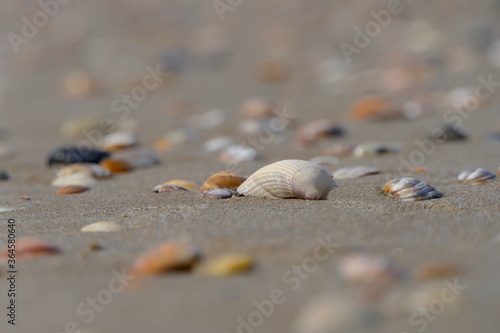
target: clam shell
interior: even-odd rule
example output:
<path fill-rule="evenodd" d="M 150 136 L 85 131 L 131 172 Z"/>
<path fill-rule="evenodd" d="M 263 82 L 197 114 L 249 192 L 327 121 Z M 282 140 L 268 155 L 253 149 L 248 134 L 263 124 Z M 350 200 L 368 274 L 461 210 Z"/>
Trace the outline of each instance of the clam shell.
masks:
<path fill-rule="evenodd" d="M 129 148 L 138 144 L 139 142 L 138 138 L 135 134 L 128 132 L 114 132 L 104 137 L 101 143 L 101 147 L 108 152 L 113 152 L 124 149 Z"/>
<path fill-rule="evenodd" d="M 100 166 L 110 172 L 112 174 L 130 172 L 132 169 L 128 163 L 124 161 L 116 159 L 110 158 L 106 158 L 100 162 Z"/>
<path fill-rule="evenodd" d="M 202 196 L 205 197 L 215 199 L 228 199 L 232 197 L 237 194 L 237 192 L 229 189 L 224 188 L 220 188 L 218 189 L 214 189 L 203 192 Z"/>
<path fill-rule="evenodd" d="M 85 226 L 80 229 L 80 231 L 85 232 L 109 232 L 122 230 L 122 226 L 114 222 L 108 221 L 98 221 L 100 222 L 95 222 Z"/>
<path fill-rule="evenodd" d="M 373 157 L 382 155 L 390 153 L 399 153 L 400 149 L 400 145 L 396 143 L 379 143 L 375 142 L 373 143 L 366 143 L 356 146 L 353 152 L 353 157 Z"/>
<path fill-rule="evenodd" d="M 68 185 L 60 188 L 56 191 L 56 195 L 61 195 L 76 194 L 81 193 L 90 190 L 90 188 L 89 187 L 74 185 Z"/>
<path fill-rule="evenodd" d="M 466 140 L 468 136 L 464 129 L 461 126 L 455 125 L 446 124 L 435 130 L 429 135 L 429 138 L 437 142 L 444 142 L 461 141 Z"/>
<path fill-rule="evenodd" d="M 204 265 L 203 266 L 200 271 L 204 274 L 210 276 L 227 276 L 236 274 L 244 272 L 250 270 L 254 265 L 254 260 L 251 256 L 244 254 L 226 254 L 211 260 Z"/>
<path fill-rule="evenodd" d="M 329 173 L 322 167 L 315 163 L 301 160 L 283 160 L 264 167 L 260 169 L 253 174 L 242 184 L 238 187 L 237 192 L 242 195 L 247 196 L 258 196 L 272 198 L 295 198 L 312 200 L 327 199 L 329 192 L 338 186 Z"/>
<path fill-rule="evenodd" d="M 333 177 L 336 179 L 342 179 L 357 178 L 369 175 L 373 175 L 378 174 L 381 172 L 377 169 L 363 166 L 353 166 L 355 167 L 350 167 L 342 168 L 338 170 L 333 173 Z"/>
<path fill-rule="evenodd" d="M 399 198 L 403 201 L 411 201 L 426 200 L 436 198 L 440 198 L 443 196 L 441 192 L 437 190 L 433 187 L 426 183 L 417 179 L 411 178 L 397 178 L 386 183 L 382 190 L 387 193 L 395 196 Z"/>
<path fill-rule="evenodd" d="M 180 186 L 188 190 L 192 191 L 196 191 L 198 188 L 199 187 L 195 184 L 191 182 L 185 180 L 179 179 L 174 179 L 168 181 L 161 185 L 175 185 Z"/>
<path fill-rule="evenodd" d="M 16 245 L 15 254 L 17 259 L 30 259 L 44 255 L 49 254 L 54 254 L 62 252 L 57 246 L 53 245 L 42 239 L 34 237 L 22 237 L 17 240 Z M 0 254 L 0 259 L 9 259 L 9 253 L 7 245 Z"/>
<path fill-rule="evenodd" d="M 53 150 L 49 154 L 47 161 L 48 165 L 63 164 L 90 163 L 99 163 L 103 159 L 109 157 L 109 153 L 102 151 L 88 148 L 84 147 L 70 146 L 64 146 Z"/>
<path fill-rule="evenodd" d="M 74 164 L 67 166 L 63 167 L 59 169 L 53 182 L 52 181 L 52 186 L 77 185 L 81 185 L 86 186 L 91 185 L 95 183 L 95 179 L 103 179 L 111 177 L 111 173 L 107 170 L 96 164 L 91 164 L 84 163 L 80 164 Z"/>
<path fill-rule="evenodd" d="M 394 118 L 401 118 L 402 116 L 401 110 L 397 107 L 393 101 L 384 96 L 370 95 L 362 98 L 355 102 L 351 107 L 349 111 L 350 116 L 354 119 L 359 120 L 369 119 L 370 120 L 382 120 Z"/>
<path fill-rule="evenodd" d="M 295 141 L 298 146 L 302 147 L 310 145 L 316 142 L 321 140 L 330 138 L 340 136 L 344 134 L 344 129 L 338 125 L 335 121 L 328 119 L 318 119 L 302 125 L 296 130 L 294 135 Z"/>
<path fill-rule="evenodd" d="M 61 187 L 71 185 L 90 187 L 96 184 L 96 180 L 90 175 L 86 173 L 81 172 L 77 172 L 61 176 L 58 176 L 52 181 L 51 186 L 56 187 Z"/>
<path fill-rule="evenodd" d="M 459 174 L 458 178 L 457 178 L 459 183 L 470 184 L 476 185 L 485 183 L 496 178 L 496 176 L 494 173 L 484 169 L 478 168 L 472 168 L 474 169 L 470 169 L 466 170 Z"/>
<path fill-rule="evenodd" d="M 202 193 L 210 190 L 217 189 L 225 189 L 236 190 L 246 179 L 246 178 L 234 173 L 226 171 L 221 171 L 223 172 L 218 172 L 208 178 L 205 182 L 201 188 Z"/>

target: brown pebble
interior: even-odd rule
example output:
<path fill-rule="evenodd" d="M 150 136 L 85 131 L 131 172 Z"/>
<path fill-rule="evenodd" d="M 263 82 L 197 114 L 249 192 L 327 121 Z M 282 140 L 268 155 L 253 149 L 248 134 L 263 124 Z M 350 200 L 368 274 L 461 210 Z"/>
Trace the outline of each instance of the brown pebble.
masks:
<path fill-rule="evenodd" d="M 131 171 L 131 167 L 125 162 L 120 160 L 116 160 L 109 158 L 105 158 L 107 159 L 103 159 L 100 163 L 100 166 L 108 171 L 113 174 L 118 173 L 125 173 Z"/>
<path fill-rule="evenodd" d="M 449 277 L 458 275 L 462 271 L 461 267 L 457 264 L 453 263 L 435 263 L 431 264 L 425 264 L 421 265 L 414 270 L 414 275 L 417 280 L 422 280 L 437 279 Z"/>
<path fill-rule="evenodd" d="M 15 250 L 15 258 L 20 260 L 23 259 L 32 259 L 44 255 L 60 253 L 61 251 L 57 246 L 53 245 L 42 239 L 34 237 L 22 237 L 17 240 Z M 6 246 L 0 254 L 0 259 L 6 259 L 4 260 L 13 259 L 9 256 L 12 254 Z"/>
<path fill-rule="evenodd" d="M 166 242 L 154 247 L 137 258 L 134 262 L 129 273 L 139 276 L 161 274 L 169 271 L 190 270 L 198 261 L 201 256 L 200 251 L 194 245 L 187 241 L 177 241 L 173 242 Z"/>
<path fill-rule="evenodd" d="M 68 185 L 60 188 L 56 191 L 56 195 L 61 195 L 76 194 L 81 193 L 90 190 L 90 188 L 89 187 L 74 185 Z"/>
<path fill-rule="evenodd" d="M 201 188 L 202 193 L 210 190 L 217 189 L 227 189 L 235 191 L 246 179 L 246 178 L 234 173 L 226 171 L 222 171 L 214 174 L 207 179 Z"/>
<path fill-rule="evenodd" d="M 104 249 L 104 247 L 98 243 L 94 241 L 92 241 L 88 243 L 88 250 L 93 252 L 98 251 L 100 251 Z"/>

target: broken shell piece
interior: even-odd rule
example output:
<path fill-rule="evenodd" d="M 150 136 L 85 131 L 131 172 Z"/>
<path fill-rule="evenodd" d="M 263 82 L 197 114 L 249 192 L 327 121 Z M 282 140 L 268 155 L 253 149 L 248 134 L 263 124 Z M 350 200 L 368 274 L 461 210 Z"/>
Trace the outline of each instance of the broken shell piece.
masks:
<path fill-rule="evenodd" d="M 101 147 L 106 151 L 111 153 L 120 150 L 132 147 L 139 143 L 138 137 L 134 134 L 129 132 L 115 132 L 110 134 L 109 134 L 104 137 L 101 143 Z"/>
<path fill-rule="evenodd" d="M 390 153 L 400 153 L 400 145 L 393 143 L 364 143 L 356 146 L 353 152 L 353 157 L 373 157 L 382 155 Z"/>
<path fill-rule="evenodd" d="M 242 145 L 231 145 L 222 151 L 220 155 L 220 160 L 225 163 L 234 164 L 238 164 L 257 160 L 261 159 L 261 157 L 257 150 L 251 147 L 246 146 Z"/>
<path fill-rule="evenodd" d="M 383 188 L 383 191 L 389 194 L 393 195 L 397 197 L 403 201 L 410 201 L 427 200 L 435 198 L 440 198 L 444 195 L 439 191 L 435 189 L 435 188 L 424 182 L 417 179 L 411 178 L 398 178 L 388 182 Z"/>
<path fill-rule="evenodd" d="M 151 249 L 138 257 L 134 262 L 131 268 L 131 274 L 140 276 L 147 275 L 154 275 L 163 273 L 168 271 L 179 270 L 189 270 L 195 265 L 201 256 L 200 251 L 188 241 L 177 241 L 173 242 L 166 242 Z"/>
<path fill-rule="evenodd" d="M 119 231 L 123 229 L 122 226 L 114 222 L 106 221 L 102 221 L 98 222 L 95 222 L 85 226 L 80 229 L 80 231 L 85 232 L 106 232 Z"/>
<path fill-rule="evenodd" d="M 463 87 L 458 87 L 450 91 L 446 96 L 446 101 L 448 102 L 448 106 L 457 109 L 465 109 L 468 111 L 475 111 L 480 105 L 483 101 L 477 97 L 474 87 L 470 86 L 461 86 Z"/>
<path fill-rule="evenodd" d="M 84 192 L 90 190 L 90 188 L 89 187 L 74 185 L 68 185 L 66 186 L 60 187 L 56 192 L 57 195 L 61 195 L 76 194 Z"/>
<path fill-rule="evenodd" d="M 43 255 L 60 253 L 61 251 L 56 245 L 51 244 L 44 240 L 34 237 L 22 237 L 17 240 L 16 244 L 15 253 L 16 259 L 32 259 Z M 9 256 L 10 252 L 6 245 L 0 254 L 0 258 L 6 260 L 10 258 Z"/>
<path fill-rule="evenodd" d="M 300 160 L 283 160 L 264 167 L 260 169 L 253 174 L 243 183 L 238 187 L 237 191 L 240 195 L 249 196 L 258 196 L 272 198 L 295 198 L 311 200 L 327 199 L 329 192 L 338 186 L 329 173 L 324 168 L 317 164 L 312 162 Z"/>
<path fill-rule="evenodd" d="M 106 158 L 100 162 L 100 166 L 108 171 L 112 174 L 121 173 L 125 173 L 131 171 L 132 169 L 128 163 L 124 161 L 116 159 L 110 158 Z"/>
<path fill-rule="evenodd" d="M 153 189 L 154 192 L 159 193 L 165 193 L 183 191 L 189 191 L 189 190 L 179 185 L 169 184 L 162 184 L 155 186 Z"/>
<path fill-rule="evenodd" d="M 222 171 L 214 174 L 207 179 L 201 188 L 202 193 L 210 190 L 217 189 L 225 189 L 236 190 L 246 179 L 246 178 L 234 173 L 226 171 Z"/>
<path fill-rule="evenodd" d="M 400 109 L 395 104 L 395 103 L 386 97 L 373 95 L 363 97 L 354 103 L 351 107 L 349 111 L 350 116 L 354 119 L 359 120 L 382 120 L 398 118 L 402 118 L 402 113 Z"/>
<path fill-rule="evenodd" d="M 344 129 L 335 122 L 331 120 L 327 119 L 317 119 L 301 126 L 297 129 L 294 136 L 296 144 L 302 147 L 310 145 L 320 140 L 341 136 L 345 133 Z"/>
<path fill-rule="evenodd" d="M 459 174 L 458 179 L 458 183 L 471 184 L 476 185 L 485 183 L 496 178 L 496 176 L 494 173 L 484 169 L 478 168 L 475 168 L 466 170 Z"/>
<path fill-rule="evenodd" d="M 257 75 L 260 81 L 268 83 L 282 82 L 288 80 L 291 75 L 291 68 L 289 64 L 284 61 L 280 59 L 267 59 L 260 62 L 257 67 Z"/>
<path fill-rule="evenodd" d="M 214 189 L 206 191 L 202 193 L 202 196 L 205 197 L 213 199 L 227 199 L 232 198 L 232 197 L 237 195 L 237 192 L 229 189 L 224 188 L 220 188 L 218 189 Z"/>
<path fill-rule="evenodd" d="M 227 276 L 242 273 L 252 269 L 254 265 L 254 261 L 252 257 L 248 255 L 244 254 L 226 254 L 214 259 L 209 261 L 201 267 L 201 272 L 206 275 L 213 276 Z"/>
<path fill-rule="evenodd" d="M 122 161 L 126 163 L 133 169 L 142 168 L 146 167 L 160 163 L 160 159 L 156 153 L 146 148 L 142 147 L 133 147 L 125 149 L 112 153 L 111 158 L 114 160 L 118 160 Z"/>
<path fill-rule="evenodd" d="M 336 179 L 340 179 L 357 178 L 365 176 L 378 174 L 381 172 L 377 169 L 363 166 L 353 166 L 355 167 L 350 167 L 342 168 L 338 170 L 333 173 L 333 177 Z"/>

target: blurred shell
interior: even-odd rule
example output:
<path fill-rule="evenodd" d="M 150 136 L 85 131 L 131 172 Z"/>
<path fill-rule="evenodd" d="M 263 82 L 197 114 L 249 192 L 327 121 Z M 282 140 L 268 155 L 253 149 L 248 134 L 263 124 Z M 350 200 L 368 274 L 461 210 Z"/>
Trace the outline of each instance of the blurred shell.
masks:
<path fill-rule="evenodd" d="M 201 255 L 197 247 L 196 247 L 187 241 L 177 241 L 173 242 L 166 242 L 154 247 L 141 255 L 135 260 L 131 268 L 131 274 L 136 275 L 155 275 L 174 270 L 189 270 L 196 264 Z"/>
<path fill-rule="evenodd" d="M 500 39 L 497 39 L 490 44 L 486 52 L 487 59 L 488 59 L 491 64 L 492 65 L 497 68 L 500 68 Z"/>
<path fill-rule="evenodd" d="M 424 166 L 418 166 L 414 167 L 411 171 L 413 173 L 418 173 L 423 174 L 427 172 L 427 168 Z"/>
<path fill-rule="evenodd" d="M 75 185 L 87 187 L 90 187 L 96 184 L 96 179 L 87 173 L 81 172 L 74 172 L 69 174 L 61 176 L 57 175 L 55 179 L 52 181 L 51 186 L 56 187 L 61 187 L 71 185 Z"/>
<path fill-rule="evenodd" d="M 0 159 L 8 159 L 12 158 L 16 155 L 16 151 L 14 147 L 11 145 L 4 143 L 0 143 Z"/>
<path fill-rule="evenodd" d="M 400 149 L 400 145 L 395 143 L 378 143 L 367 143 L 361 144 L 356 146 L 353 152 L 353 157 L 373 157 L 390 153 L 399 153 Z"/>
<path fill-rule="evenodd" d="M 153 150 L 161 152 L 166 151 L 172 148 L 173 144 L 174 144 L 172 140 L 165 138 L 162 138 L 155 140 L 152 145 L 152 148 Z"/>
<path fill-rule="evenodd" d="M 219 189 L 214 189 L 203 192 L 202 195 L 204 197 L 214 199 L 229 199 L 238 194 L 236 191 L 225 188 L 217 188 Z"/>
<path fill-rule="evenodd" d="M 289 79 L 291 75 L 292 68 L 288 63 L 281 59 L 265 59 L 258 64 L 257 69 L 257 76 L 261 82 L 272 83 L 283 82 Z"/>
<path fill-rule="evenodd" d="M 207 179 L 201 188 L 202 193 L 210 190 L 217 189 L 225 189 L 236 190 L 246 179 L 246 178 L 234 173 L 225 171 L 221 171 L 214 174 Z"/>
<path fill-rule="evenodd" d="M 456 276 L 460 273 L 462 269 L 458 264 L 454 263 L 445 262 L 443 263 L 432 263 L 423 264 L 417 267 L 413 271 L 413 275 L 416 279 L 421 281 L 425 280 L 434 279 L 441 279 L 449 277 Z"/>
<path fill-rule="evenodd" d="M 356 146 L 351 144 L 337 143 L 328 148 L 327 148 L 323 151 L 325 155 L 336 157 L 345 157 L 351 155 L 356 147 Z"/>
<path fill-rule="evenodd" d="M 318 119 L 302 125 L 296 130 L 294 136 L 296 144 L 302 147 L 310 145 L 320 140 L 344 135 L 344 129 L 335 122 L 331 120 L 327 119 Z"/>
<path fill-rule="evenodd" d="M 242 118 L 247 119 L 270 118 L 274 116 L 273 108 L 273 104 L 268 100 L 264 98 L 258 97 L 254 97 L 244 102 L 240 108 L 240 113 Z"/>
<path fill-rule="evenodd" d="M 209 129 L 217 127 L 223 124 L 227 119 L 226 112 L 220 109 L 211 109 L 207 111 L 200 114 L 196 114 L 191 116 L 187 120 L 189 124 L 195 128 L 204 129 Z"/>
<path fill-rule="evenodd" d="M 380 172 L 380 171 L 374 168 L 367 167 L 363 166 L 353 166 L 355 167 L 350 167 L 342 168 L 338 170 L 333 173 L 333 177 L 336 179 L 340 179 L 357 178 L 369 175 L 373 175 L 381 173 Z"/>
<path fill-rule="evenodd" d="M 67 97 L 72 98 L 78 98 L 89 97 L 97 91 L 97 84 L 95 79 L 89 73 L 79 70 L 75 70 L 66 75 L 60 83 L 60 87 L 62 91 Z"/>
<path fill-rule="evenodd" d="M 429 137 L 431 139 L 437 142 L 441 141 L 445 142 L 460 141 L 467 139 L 468 135 L 462 127 L 455 125 L 446 124 L 434 130 Z"/>
<path fill-rule="evenodd" d="M 90 190 L 90 188 L 85 186 L 72 185 L 68 185 L 66 186 L 60 187 L 56 192 L 57 195 L 61 195 L 76 194 L 84 192 Z"/>
<path fill-rule="evenodd" d="M 259 196 L 273 198 L 295 198 L 312 200 L 327 199 L 329 192 L 338 186 L 329 173 L 322 167 L 312 162 L 300 160 L 283 160 L 264 167 L 260 169 L 253 174 L 242 184 L 238 187 L 237 192 L 242 195 L 249 196 Z"/>
<path fill-rule="evenodd" d="M 1 170 L 0 168 L 0 181 L 8 180 L 10 179 L 10 175 L 9 174 L 6 170 Z"/>
<path fill-rule="evenodd" d="M 337 267 L 338 274 L 348 285 L 376 285 L 381 287 L 390 285 L 395 281 L 400 278 L 402 274 L 402 270 L 398 268 L 394 261 L 389 257 L 380 255 L 362 254 L 350 254 L 342 258 Z"/>
<path fill-rule="evenodd" d="M 77 173 L 83 173 L 91 176 L 96 179 L 105 179 L 111 177 L 111 173 L 107 170 L 96 164 L 84 163 L 79 164 L 74 164 L 60 168 L 56 174 L 56 178 L 69 176 L 69 175 Z"/>
<path fill-rule="evenodd" d="M 199 187 L 195 184 L 191 182 L 185 180 L 179 179 L 172 179 L 174 180 L 170 180 L 162 184 L 163 185 L 175 185 L 180 186 L 186 189 L 191 191 L 195 191 L 198 190 Z"/>
<path fill-rule="evenodd" d="M 458 182 L 461 183 L 468 184 L 472 184 L 476 185 L 485 183 L 496 178 L 496 176 L 494 173 L 484 169 L 478 168 L 472 168 L 474 169 L 470 169 L 466 170 L 459 174 L 458 178 Z"/>
<path fill-rule="evenodd" d="M 200 134 L 198 129 L 192 128 L 179 128 L 181 129 L 177 129 L 167 132 L 163 137 L 163 139 L 165 139 L 169 141 L 174 145 L 179 145 L 187 143 L 194 142 L 198 141 L 199 139 Z"/>
<path fill-rule="evenodd" d="M 106 221 L 98 221 L 100 222 L 95 222 L 85 226 L 80 229 L 80 231 L 85 232 L 106 232 L 119 231 L 123 229 L 122 226 L 114 222 Z"/>
<path fill-rule="evenodd" d="M 226 254 L 211 260 L 204 264 L 200 271 L 204 274 L 210 276 L 227 276 L 236 274 L 244 272 L 250 270 L 254 266 L 254 262 L 253 258 L 249 255 L 243 254 Z"/>
<path fill-rule="evenodd" d="M 497 175 L 500 175 L 500 166 L 497 170 Z"/>
<path fill-rule="evenodd" d="M 104 150 L 109 152 L 113 152 L 134 146 L 139 143 L 138 137 L 134 134 L 129 132 L 115 132 L 105 136 L 102 141 L 101 146 Z"/>
<path fill-rule="evenodd" d="M 43 255 L 60 253 L 61 251 L 56 245 L 51 244 L 44 240 L 34 237 L 20 237 L 16 242 L 16 249 L 15 251 L 16 259 L 20 260 L 23 259 L 32 259 Z M 9 259 L 9 254 L 7 246 L 0 252 L 0 258 L 5 260 Z"/>
<path fill-rule="evenodd" d="M 203 145 L 202 149 L 206 152 L 216 152 L 221 150 L 233 144 L 234 140 L 230 137 L 226 136 L 220 136 L 213 138 L 206 141 Z"/>
<path fill-rule="evenodd" d="M 465 109 L 468 111 L 475 111 L 484 101 L 478 98 L 475 92 L 475 88 L 471 86 L 464 86 L 455 88 L 449 92 L 446 96 L 446 101 L 448 102 L 448 106 L 457 109 Z"/>
<path fill-rule="evenodd" d="M 160 159 L 156 153 L 146 148 L 140 147 L 132 147 L 114 152 L 110 157 L 115 160 L 119 160 L 125 162 L 134 169 L 146 167 L 160 163 Z"/>
<path fill-rule="evenodd" d="M 83 136 L 87 133 L 94 131 L 98 131 L 100 133 L 104 132 L 100 127 L 101 116 L 93 115 L 85 115 L 66 120 L 61 126 L 59 131 L 64 137 L 69 138 L 75 138 Z"/>
<path fill-rule="evenodd" d="M 401 118 L 402 116 L 401 110 L 396 106 L 394 102 L 387 98 L 386 97 L 373 95 L 374 96 L 367 96 L 363 97 L 355 102 L 350 108 L 349 113 L 351 117 L 356 120 L 384 120 L 388 119 Z"/>
<path fill-rule="evenodd" d="M 189 191 L 189 190 L 179 185 L 167 184 L 162 184 L 155 186 L 153 189 L 154 192 L 159 193 L 165 193 L 183 191 Z"/>
<path fill-rule="evenodd" d="M 125 173 L 131 171 L 132 169 L 128 163 L 124 161 L 116 159 L 110 158 L 106 158 L 100 162 L 100 166 L 108 171 L 112 174 L 121 173 Z"/>
<path fill-rule="evenodd" d="M 223 150 L 220 155 L 220 160 L 225 163 L 234 164 L 238 164 L 251 161 L 258 160 L 262 158 L 256 149 L 243 145 L 231 145 Z"/>
<path fill-rule="evenodd" d="M 388 182 L 383 188 L 383 191 L 387 193 L 395 196 L 399 198 L 403 201 L 409 201 L 426 200 L 436 198 L 440 198 L 443 196 L 442 193 L 426 183 L 417 179 L 411 178 L 398 178 Z"/>

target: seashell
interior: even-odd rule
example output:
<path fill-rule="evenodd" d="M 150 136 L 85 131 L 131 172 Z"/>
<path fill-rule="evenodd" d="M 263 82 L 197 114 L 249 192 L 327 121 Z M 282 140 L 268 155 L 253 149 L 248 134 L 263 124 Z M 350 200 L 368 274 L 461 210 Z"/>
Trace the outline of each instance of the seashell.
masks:
<path fill-rule="evenodd" d="M 245 101 L 240 108 L 240 113 L 241 117 L 245 119 L 249 119 L 270 118 L 274 116 L 273 108 L 274 106 L 270 101 L 264 98 L 260 97 L 255 97 Z"/>
<path fill-rule="evenodd" d="M 51 244 L 44 240 L 34 237 L 21 237 L 16 241 L 15 254 L 15 258 L 19 260 L 24 259 L 32 259 L 43 255 L 54 254 L 60 253 L 62 251 L 56 246 Z M 6 260 L 10 259 L 10 254 L 12 253 L 6 245 L 0 254 L 0 258 Z"/>
<path fill-rule="evenodd" d="M 461 141 L 466 140 L 468 136 L 464 129 L 457 125 L 450 125 L 448 124 L 436 129 L 430 134 L 429 138 L 437 142 L 444 142 Z"/>
<path fill-rule="evenodd" d="M 61 164 L 89 163 L 99 163 L 103 159 L 109 157 L 109 153 L 102 151 L 83 147 L 69 146 L 65 146 L 56 149 L 49 153 L 47 161 L 48 165 Z"/>
<path fill-rule="evenodd" d="M 400 108 L 397 107 L 394 102 L 386 97 L 375 95 L 371 95 L 363 97 L 357 101 L 350 107 L 349 112 L 352 119 L 359 120 L 385 120 L 390 119 L 401 118 L 402 114 Z"/>
<path fill-rule="evenodd" d="M 85 226 L 80 229 L 80 231 L 85 232 L 106 232 L 119 231 L 123 229 L 124 228 L 120 225 L 114 222 L 106 221 L 98 221 L 100 222 L 95 222 Z"/>
<path fill-rule="evenodd" d="M 329 173 L 322 167 L 315 163 L 301 160 L 284 160 L 266 166 L 260 169 L 253 174 L 243 183 L 238 187 L 237 191 L 240 195 L 249 196 L 258 196 L 272 198 L 295 198 L 311 200 L 327 199 L 329 192 L 338 186 Z"/>
<path fill-rule="evenodd" d="M 122 161 L 126 163 L 133 169 L 147 167 L 153 165 L 160 164 L 160 159 L 156 153 L 146 148 L 140 147 L 132 147 L 115 152 L 110 156 L 114 160 L 118 160 Z"/>
<path fill-rule="evenodd" d="M 434 111 L 433 102 L 431 96 L 420 94 L 415 95 L 415 96 L 408 100 L 403 104 L 402 111 L 403 116 L 407 119 L 417 119 L 421 117 Z"/>
<path fill-rule="evenodd" d="M 10 178 L 10 177 L 7 171 L 5 170 L 0 170 L 0 180 L 2 181 L 11 179 Z"/>
<path fill-rule="evenodd" d="M 9 159 L 13 158 L 16 154 L 16 152 L 15 148 L 11 145 L 4 143 L 0 143 L 0 159 Z"/>
<path fill-rule="evenodd" d="M 162 184 L 163 185 L 175 185 L 180 186 L 186 189 L 191 191 L 195 191 L 198 190 L 199 187 L 195 184 L 191 182 L 180 179 L 172 179 L 174 180 L 170 180 Z"/>
<path fill-rule="evenodd" d="M 152 146 L 153 150 L 161 152 L 164 151 L 171 149 L 174 144 L 172 141 L 172 140 L 165 138 L 161 138 L 153 142 Z"/>
<path fill-rule="evenodd" d="M 120 150 L 132 147 L 139 143 L 138 137 L 134 134 L 129 132 L 115 132 L 110 134 L 109 134 L 104 137 L 101 143 L 101 147 L 106 151 L 111 153 Z"/>
<path fill-rule="evenodd" d="M 419 266 L 413 270 L 413 275 L 416 279 L 421 281 L 425 280 L 434 279 L 440 279 L 449 277 L 456 276 L 462 271 L 461 267 L 455 263 L 443 262 L 445 263 L 441 263 L 425 264 Z"/>
<path fill-rule="evenodd" d="M 154 275 L 163 273 L 168 271 L 179 270 L 189 270 L 195 265 L 202 255 L 197 248 L 187 241 L 176 241 L 174 242 L 166 242 L 154 247 L 141 255 L 135 260 L 131 268 L 131 274 L 140 276 L 145 275 Z"/>
<path fill-rule="evenodd" d="M 96 164 L 80 163 L 82 164 L 74 164 L 60 168 L 56 174 L 56 178 L 60 178 L 79 173 L 85 174 L 91 176 L 96 179 L 105 179 L 111 177 L 111 173 L 107 170 Z"/>
<path fill-rule="evenodd" d="M 411 172 L 414 173 L 419 173 L 423 174 L 427 172 L 427 168 L 424 166 L 417 166 L 413 168 L 412 168 Z"/>
<path fill-rule="evenodd" d="M 334 157 L 328 156 L 319 156 L 309 159 L 309 161 L 320 165 L 331 165 L 336 166 L 340 163 L 338 159 Z"/>
<path fill-rule="evenodd" d="M 70 98 L 80 98 L 87 97 L 95 93 L 97 89 L 97 85 L 95 80 L 89 73 L 79 70 L 75 70 L 66 75 L 60 83 L 60 87 L 65 95 Z"/>
<path fill-rule="evenodd" d="M 198 130 L 194 128 L 180 128 L 182 129 L 177 129 L 166 133 L 163 137 L 163 138 L 168 140 L 169 141 L 174 145 L 179 145 L 187 143 L 194 142 L 198 141 L 200 135 Z"/>
<path fill-rule="evenodd" d="M 200 129 L 209 129 L 217 127 L 223 124 L 227 119 L 226 112 L 220 109 L 211 109 L 207 111 L 200 114 L 193 115 L 188 118 L 188 122 L 192 127 Z"/>
<path fill-rule="evenodd" d="M 100 163 L 100 166 L 111 173 L 112 174 L 121 173 L 125 173 L 131 171 L 132 169 L 128 163 L 124 161 L 117 159 L 109 158 L 105 158 L 107 159 L 103 159 Z"/>
<path fill-rule="evenodd" d="M 180 191 L 189 191 L 189 190 L 179 185 L 169 184 L 162 184 L 155 186 L 153 189 L 154 192 L 159 193 L 177 192 Z"/>
<path fill-rule="evenodd" d="M 310 145 L 320 140 L 341 136 L 345 133 L 344 129 L 335 122 L 331 120 L 327 119 L 318 119 L 302 125 L 295 131 L 294 138 L 297 145 L 301 147 L 305 147 Z"/>
<path fill-rule="evenodd" d="M 56 192 L 57 195 L 61 195 L 76 194 L 84 192 L 90 190 L 90 188 L 88 187 L 76 185 L 68 185 L 66 186 L 60 187 Z"/>
<path fill-rule="evenodd" d="M 464 86 L 455 88 L 449 92 L 446 96 L 446 100 L 449 107 L 456 109 L 465 109 L 468 111 L 475 111 L 480 105 L 481 100 L 477 96 L 474 87 L 470 86 Z"/>
<path fill-rule="evenodd" d="M 211 260 L 204 264 L 200 271 L 204 274 L 210 276 L 218 276 L 216 277 L 227 276 L 242 273 L 252 269 L 254 265 L 254 260 L 251 256 L 244 254 L 226 254 Z"/>
<path fill-rule="evenodd" d="M 77 138 L 94 131 L 101 133 L 107 133 L 100 125 L 101 117 L 94 115 L 90 115 L 86 115 L 77 117 L 66 120 L 61 126 L 59 130 L 60 134 L 67 138 Z"/>
<path fill-rule="evenodd" d="M 223 188 L 217 188 L 219 189 L 214 189 L 206 191 L 202 193 L 202 196 L 205 197 L 213 199 L 229 199 L 238 194 L 237 192 L 229 189 Z"/>
<path fill-rule="evenodd" d="M 219 157 L 222 162 L 230 164 L 239 164 L 243 163 L 262 159 L 261 155 L 260 155 L 256 149 L 243 145 L 231 145 L 222 151 Z"/>
<path fill-rule="evenodd" d="M 72 185 L 87 187 L 90 187 L 96 184 L 96 180 L 90 175 L 86 173 L 80 172 L 73 173 L 61 176 L 59 175 L 52 181 L 51 186 L 56 187 L 62 187 Z"/>
<path fill-rule="evenodd" d="M 500 177 L 500 166 L 497 170 L 497 175 L 499 175 Z"/>
<path fill-rule="evenodd" d="M 437 190 L 433 187 L 426 183 L 417 179 L 411 178 L 397 178 L 386 183 L 382 190 L 387 193 L 395 196 L 399 198 L 403 201 L 410 201 L 427 200 L 435 198 L 440 198 L 443 196 L 441 192 Z"/>
<path fill-rule="evenodd" d="M 359 286 L 362 285 L 375 285 L 379 286 L 392 284 L 402 276 L 402 271 L 390 257 L 380 255 L 362 254 L 350 254 L 341 259 L 337 267 L 337 271 L 339 275 L 347 284 Z"/>
<path fill-rule="evenodd" d="M 400 153 L 400 145 L 395 143 L 378 143 L 367 143 L 361 144 L 356 146 L 353 152 L 353 157 L 373 157 L 382 155 L 390 153 Z"/>
<path fill-rule="evenodd" d="M 381 172 L 377 169 L 363 166 L 353 166 L 355 167 L 350 167 L 342 168 L 338 170 L 333 173 L 333 177 L 336 179 L 342 179 L 357 178 L 365 176 L 378 174 Z"/>
<path fill-rule="evenodd" d="M 210 190 L 217 189 L 225 189 L 236 190 L 246 179 L 246 178 L 234 173 L 226 171 L 222 171 L 214 174 L 207 179 L 200 189 L 202 193 Z"/>
<path fill-rule="evenodd" d="M 485 183 L 496 178 L 496 176 L 494 173 L 484 169 L 478 168 L 472 168 L 474 169 L 470 169 L 466 170 L 459 174 L 458 179 L 458 183 L 471 184 L 476 185 Z"/>
<path fill-rule="evenodd" d="M 350 144 L 338 143 L 324 150 L 324 154 L 329 156 L 336 157 L 346 157 L 352 155 L 353 152 L 356 147 L 355 145 Z"/>
<path fill-rule="evenodd" d="M 208 152 L 215 152 L 220 151 L 233 144 L 234 140 L 230 137 L 226 136 L 219 136 L 208 140 L 204 143 L 202 147 L 203 151 Z"/>
<path fill-rule="evenodd" d="M 259 80 L 263 82 L 272 83 L 283 82 L 289 79 L 291 75 L 291 66 L 286 62 L 280 59 L 271 59 L 266 59 L 260 62 L 257 67 L 257 76 Z"/>

